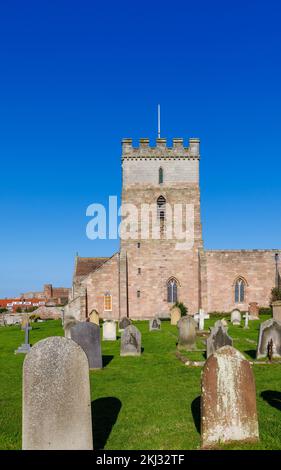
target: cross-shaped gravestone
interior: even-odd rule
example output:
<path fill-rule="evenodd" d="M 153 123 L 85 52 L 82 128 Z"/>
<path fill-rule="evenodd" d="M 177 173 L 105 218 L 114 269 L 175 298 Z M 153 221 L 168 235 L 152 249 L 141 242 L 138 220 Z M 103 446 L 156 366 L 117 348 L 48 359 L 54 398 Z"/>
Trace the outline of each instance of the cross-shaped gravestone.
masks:
<path fill-rule="evenodd" d="M 24 354 L 28 353 L 30 351 L 31 347 L 29 343 L 29 331 L 32 330 L 32 327 L 29 326 L 29 322 L 27 322 L 24 329 L 25 333 L 25 343 L 20 346 L 15 352 L 15 354 L 23 353 Z"/>
<path fill-rule="evenodd" d="M 205 314 L 203 309 L 199 309 L 199 317 L 198 315 L 199 323 L 199 330 L 202 331 L 204 330 L 204 326 Z"/>

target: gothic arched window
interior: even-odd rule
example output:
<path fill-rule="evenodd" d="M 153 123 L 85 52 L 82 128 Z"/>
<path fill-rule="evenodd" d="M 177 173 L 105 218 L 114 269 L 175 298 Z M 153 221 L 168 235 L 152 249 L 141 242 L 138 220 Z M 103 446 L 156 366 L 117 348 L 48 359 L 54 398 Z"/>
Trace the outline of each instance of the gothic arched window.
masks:
<path fill-rule="evenodd" d="M 243 303 L 245 300 L 245 295 L 246 285 L 245 281 L 241 278 L 239 278 L 235 283 L 235 303 Z"/>
<path fill-rule="evenodd" d="M 177 291 L 178 285 L 176 279 L 172 278 L 168 281 L 167 286 L 167 301 L 170 303 L 176 303 L 178 299 L 177 295 Z"/>
<path fill-rule="evenodd" d="M 159 169 L 159 184 L 162 184 L 163 182 L 164 176 L 163 169 L 161 166 Z"/>
<path fill-rule="evenodd" d="M 157 215 L 160 220 L 165 220 L 166 201 L 166 200 L 162 195 L 158 197 L 157 202 Z"/>

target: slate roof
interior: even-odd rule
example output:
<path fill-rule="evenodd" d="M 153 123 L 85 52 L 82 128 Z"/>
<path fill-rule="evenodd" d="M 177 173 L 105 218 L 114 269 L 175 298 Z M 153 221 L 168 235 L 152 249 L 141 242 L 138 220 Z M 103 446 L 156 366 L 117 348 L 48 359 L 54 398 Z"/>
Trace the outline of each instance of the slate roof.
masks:
<path fill-rule="evenodd" d="M 76 261 L 75 276 L 86 276 L 97 269 L 109 259 L 109 257 L 103 257 L 87 258 L 77 257 Z"/>

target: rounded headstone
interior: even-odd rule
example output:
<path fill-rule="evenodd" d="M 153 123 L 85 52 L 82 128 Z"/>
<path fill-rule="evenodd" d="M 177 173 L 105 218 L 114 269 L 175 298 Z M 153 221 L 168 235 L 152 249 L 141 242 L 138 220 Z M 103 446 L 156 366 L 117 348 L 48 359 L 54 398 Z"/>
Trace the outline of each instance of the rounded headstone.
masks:
<path fill-rule="evenodd" d="M 119 331 L 124 331 L 126 327 L 127 327 L 132 324 L 132 322 L 128 317 L 124 317 L 120 320 L 119 325 Z"/>
<path fill-rule="evenodd" d="M 257 359 L 267 357 L 268 355 L 268 346 L 270 341 L 272 340 L 272 357 L 279 358 L 281 357 L 281 322 L 277 321 L 273 319 L 270 319 L 260 324 L 260 326 L 257 353 L 256 355 Z"/>
<path fill-rule="evenodd" d="M 154 319 L 149 320 L 149 331 L 159 331 L 161 328 L 161 322 L 159 318 L 155 317 Z"/>
<path fill-rule="evenodd" d="M 250 364 L 239 351 L 230 346 L 224 346 L 211 355 L 206 362 L 202 373 L 201 394 L 201 431 L 202 447 L 210 447 L 215 446 L 220 443 L 224 443 L 234 441 L 257 441 L 259 437 L 256 403 L 256 392 L 254 376 Z"/>
<path fill-rule="evenodd" d="M 171 325 L 177 325 L 177 324 L 181 317 L 181 311 L 179 307 L 175 306 L 171 309 L 171 313 L 170 317 L 171 321 Z"/>
<path fill-rule="evenodd" d="M 240 310 L 236 309 L 231 312 L 231 321 L 233 325 L 240 325 L 241 321 L 241 314 Z"/>
<path fill-rule="evenodd" d="M 222 347 L 227 345 L 232 346 L 233 342 L 232 338 L 228 335 L 227 330 L 222 321 L 218 320 L 215 324 L 213 328 L 212 327 L 211 332 L 206 342 L 207 348 L 207 358 L 217 350 Z"/>
<path fill-rule="evenodd" d="M 81 346 L 85 353 L 88 359 L 90 369 L 101 369 L 102 367 L 101 341 L 100 334 L 100 327 L 94 323 L 86 322 L 78 322 L 75 326 L 71 328 L 71 339 Z"/>
<path fill-rule="evenodd" d="M 91 406 L 88 361 L 84 352 L 78 344 L 71 340 L 63 337 L 50 337 L 35 344 L 25 359 L 23 367 L 23 450 L 93 450 Z"/>
<path fill-rule="evenodd" d="M 190 316 L 184 316 L 179 320 L 177 324 L 179 331 L 178 348 L 180 349 L 191 350 L 196 349 L 196 321 Z"/>

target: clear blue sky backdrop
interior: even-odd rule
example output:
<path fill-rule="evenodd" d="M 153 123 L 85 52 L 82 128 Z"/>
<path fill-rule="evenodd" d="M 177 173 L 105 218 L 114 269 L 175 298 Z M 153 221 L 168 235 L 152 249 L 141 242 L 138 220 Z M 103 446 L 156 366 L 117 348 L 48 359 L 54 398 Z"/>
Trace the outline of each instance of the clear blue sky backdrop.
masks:
<path fill-rule="evenodd" d="M 87 205 L 94 202 L 106 203 L 109 195 L 121 194 L 120 142 L 123 137 L 155 139 L 157 126 L 157 103 L 161 103 L 162 119 L 162 136 L 168 138 L 197 136 L 201 138 L 201 182 L 203 233 L 206 248 L 220 249 L 257 248 L 280 248 L 280 196 L 281 144 L 280 140 L 281 84 L 281 7 L 279 1 L 238 0 L 232 1 L 205 0 L 143 1 L 43 1 L 24 1 L 2 0 L 0 7 L 0 168 L 1 173 L 0 296 L 9 296 L 31 289 L 40 289 L 43 283 L 50 282 L 56 285 L 70 285 L 76 250 L 82 256 L 110 255 L 118 249 L 118 241 L 89 241 L 85 235 Z"/>

